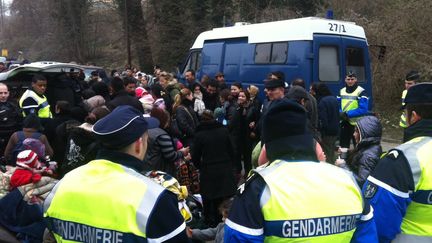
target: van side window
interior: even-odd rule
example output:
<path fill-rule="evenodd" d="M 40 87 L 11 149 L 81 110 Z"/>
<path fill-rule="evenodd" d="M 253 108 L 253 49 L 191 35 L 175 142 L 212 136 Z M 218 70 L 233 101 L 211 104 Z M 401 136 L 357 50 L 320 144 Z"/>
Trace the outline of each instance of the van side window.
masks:
<path fill-rule="evenodd" d="M 350 47 L 346 48 L 346 72 L 353 71 L 357 74 L 357 78 L 359 82 L 364 82 L 365 80 L 365 66 L 363 52 L 363 48 Z"/>
<path fill-rule="evenodd" d="M 319 80 L 322 81 L 332 82 L 333 81 L 339 81 L 340 79 L 340 68 L 338 51 L 338 47 L 336 46 L 320 46 L 319 51 Z"/>
<path fill-rule="evenodd" d="M 288 44 L 285 42 L 281 42 L 279 43 L 268 43 L 258 44 L 256 45 L 255 54 L 255 63 L 285 63 L 287 56 L 288 48 Z"/>
<path fill-rule="evenodd" d="M 272 46 L 272 52 L 271 59 L 271 63 L 285 63 L 287 55 L 288 47 L 287 43 L 273 43 Z"/>
<path fill-rule="evenodd" d="M 255 56 L 255 63 L 270 63 L 271 47 L 271 43 L 267 43 L 263 44 L 258 44 L 256 45 Z"/>
<path fill-rule="evenodd" d="M 184 75 L 187 70 L 192 69 L 196 71 L 200 69 L 201 65 L 201 51 L 195 51 L 197 52 L 192 52 L 185 66 L 183 73 Z"/>

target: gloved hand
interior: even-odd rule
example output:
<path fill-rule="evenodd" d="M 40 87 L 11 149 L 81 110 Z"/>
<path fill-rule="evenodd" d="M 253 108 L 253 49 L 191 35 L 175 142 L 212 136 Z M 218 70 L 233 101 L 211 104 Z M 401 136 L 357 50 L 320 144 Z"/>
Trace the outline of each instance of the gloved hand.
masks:
<path fill-rule="evenodd" d="M 340 115 L 340 119 L 344 121 L 348 121 L 349 120 L 348 116 L 346 112 L 341 112 Z"/>

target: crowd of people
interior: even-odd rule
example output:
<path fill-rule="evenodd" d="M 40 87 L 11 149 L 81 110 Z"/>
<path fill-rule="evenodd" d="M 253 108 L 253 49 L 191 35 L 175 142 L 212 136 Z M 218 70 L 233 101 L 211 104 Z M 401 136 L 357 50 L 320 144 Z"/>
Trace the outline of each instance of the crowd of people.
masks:
<path fill-rule="evenodd" d="M 358 83 L 355 72 L 347 72 L 344 86 L 338 95 L 332 93 L 324 82 L 313 83 L 309 88 L 301 78 L 286 81 L 284 73 L 276 71 L 263 78 L 265 98 L 261 100 L 259 87 L 236 82 L 226 84 L 223 73 L 219 72 L 212 78 L 206 75 L 197 81 L 194 70 L 185 71 L 185 84 L 178 81 L 174 75 L 155 66 L 153 76 L 146 75 L 128 66 L 122 74 L 114 70 L 109 78 L 103 78 L 95 71 L 89 81 L 80 81 L 73 104 L 62 99 L 50 100 L 46 97 L 47 79 L 40 75 L 34 75 L 31 86 L 19 99 L 18 105 L 9 99 L 9 88 L 0 82 L 1 130 L 0 151 L 4 156 L 2 162 L 11 172 L 10 191 L 27 184 L 41 183 L 44 176 L 60 180 L 48 196 L 44 196 L 44 215 L 36 222 L 49 229 L 44 236 L 58 240 L 90 241 L 91 233 L 78 235 L 78 231 L 84 232 L 98 231 L 108 241 L 144 239 L 159 241 L 184 242 L 190 239 L 232 242 L 254 242 L 315 237 L 333 242 L 347 242 L 353 239 L 357 242 L 389 242 L 397 236 L 403 242 L 412 235 L 431 237 L 429 212 L 424 215 L 420 224 L 413 223 L 420 217 L 415 214 L 431 206 L 427 199 L 431 177 L 426 170 L 412 172 L 411 147 L 403 145 L 383 156 L 381 145 L 382 128 L 379 119 L 368 111 L 368 95 Z M 145 175 L 150 171 L 161 171 L 176 179 L 181 172 L 179 164 L 187 160 L 200 170 L 199 186 L 203 207 L 204 230 L 185 227 L 186 217 L 178 207 L 179 195 L 158 186 Z M 412 92 L 403 92 L 408 109 L 400 120 L 406 127 L 405 141 L 429 133 L 419 128 L 410 133 L 410 124 L 427 123 L 430 115 L 425 107 L 415 105 L 432 102 L 422 91 L 430 89 L 430 84 L 421 88 L 414 88 Z M 40 240 L 44 232 L 9 220 L 0 219 L 2 225 L 26 239 Z M 407 208 L 411 199 L 418 203 L 428 205 L 413 211 Z M 414 200 L 407 194 L 415 188 L 423 189 Z M 392 160 L 398 160 L 403 172 L 391 165 Z M 418 73 L 409 72 L 406 79 L 418 79 Z M 399 223 L 385 221 L 385 217 L 392 217 Z M 398 152 L 410 154 L 399 160 Z M 394 199 L 393 204 L 379 194 Z M 427 141 L 415 141 L 426 147 Z M 253 151 L 260 155 L 252 158 Z M 427 167 L 422 160 L 416 162 Z M 55 185 L 50 180 L 44 184 Z"/>

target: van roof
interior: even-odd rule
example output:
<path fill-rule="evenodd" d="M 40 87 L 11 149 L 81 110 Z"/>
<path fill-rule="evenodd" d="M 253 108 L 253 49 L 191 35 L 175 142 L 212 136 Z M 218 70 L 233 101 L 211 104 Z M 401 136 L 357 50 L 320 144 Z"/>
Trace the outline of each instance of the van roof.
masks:
<path fill-rule="evenodd" d="M 209 40 L 236 38 L 247 37 L 249 43 L 259 43 L 276 42 L 298 40 L 312 40 L 314 34 L 318 33 L 323 34 L 328 34 L 349 36 L 366 39 L 364 29 L 353 22 L 349 22 L 315 17 L 305 17 L 307 18 L 302 18 L 279 21 L 254 24 L 246 24 L 236 25 L 231 27 L 215 28 L 213 30 L 202 32 L 195 41 L 191 49 L 198 49 L 203 47 L 204 41 Z"/>

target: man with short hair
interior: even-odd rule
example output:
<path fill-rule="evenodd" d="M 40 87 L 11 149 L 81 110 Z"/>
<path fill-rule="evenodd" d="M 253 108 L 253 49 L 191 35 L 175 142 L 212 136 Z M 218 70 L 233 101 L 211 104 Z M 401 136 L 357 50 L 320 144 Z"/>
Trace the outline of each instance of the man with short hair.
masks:
<path fill-rule="evenodd" d="M 134 75 L 132 68 L 128 67 L 127 69 L 126 67 L 126 77 L 133 77 Z"/>
<path fill-rule="evenodd" d="M 114 77 L 111 82 L 110 86 L 112 93 L 111 101 L 109 101 L 106 105 L 110 111 L 114 110 L 117 107 L 123 105 L 129 105 L 137 109 L 143 113 L 144 113 L 144 109 L 141 103 L 135 96 L 135 94 L 132 95 L 125 90 L 124 81 L 119 77 Z M 124 79 L 128 79 L 127 77 Z"/>
<path fill-rule="evenodd" d="M 90 79 L 88 83 L 88 84 L 91 88 L 95 83 L 102 81 L 97 70 L 93 71 L 91 73 Z"/>
<path fill-rule="evenodd" d="M 53 234 L 57 242 L 98 242 L 102 240 L 106 242 L 188 242 L 184 219 L 180 213 L 176 195 L 140 173 L 143 167 L 143 160 L 147 151 L 148 129 L 159 127 L 159 122 L 154 118 L 144 117 L 142 113 L 130 106 L 120 106 L 99 121 L 93 126 L 92 131 L 96 138 L 101 144 L 102 148 L 99 152 L 96 159 L 71 171 L 60 180 L 44 202 L 44 215 L 49 229 Z"/>
<path fill-rule="evenodd" d="M 405 88 L 401 96 L 402 103 L 402 107 L 406 106 L 405 105 L 405 102 L 404 102 L 408 89 L 412 86 L 416 84 L 420 77 L 419 73 L 416 71 L 409 71 L 411 72 L 407 73 L 405 80 Z M 407 128 L 406 116 L 405 112 L 402 112 L 400 119 L 399 126 L 403 128 Z"/>
<path fill-rule="evenodd" d="M 224 75 L 225 74 L 221 72 L 217 72 L 215 76 L 215 80 L 218 82 L 219 90 L 228 89 L 229 89 L 229 88 L 225 81 Z"/>
<path fill-rule="evenodd" d="M 45 118 L 53 118 L 50 109 L 50 105 L 45 95 L 46 90 L 47 86 L 47 80 L 44 76 L 36 74 L 32 77 L 31 88 L 27 89 L 24 93 L 19 101 L 19 105 L 23 111 L 23 115 L 24 117 L 30 114 L 36 114 L 40 118 L 44 119 Z"/>
<path fill-rule="evenodd" d="M 294 101 L 306 108 L 306 102 L 307 102 L 309 98 L 307 94 L 309 93 L 302 87 L 300 86 L 292 86 L 286 95 L 285 97 Z M 310 119 L 309 116 L 308 118 Z"/>
<path fill-rule="evenodd" d="M 298 104 L 287 99 L 281 99 L 273 101 L 263 120 L 262 142 L 266 145 L 266 154 L 270 162 L 267 166 L 257 169 L 239 189 L 234 201 L 229 215 L 225 222 L 225 229 L 224 242 L 243 242 L 376 242 L 376 227 L 373 218 L 373 212 L 369 205 L 362 200 L 361 192 L 352 176 L 348 172 L 327 163 L 318 163 L 313 144 L 313 138 L 306 128 L 307 115 L 304 108 Z"/>
<path fill-rule="evenodd" d="M 130 94 L 131 96 L 135 96 L 135 91 L 137 84 L 137 80 L 135 78 L 131 77 L 125 77 L 123 80 L 126 92 Z"/>
<path fill-rule="evenodd" d="M 369 99 L 366 95 L 365 89 L 358 85 L 357 80 L 356 74 L 350 70 L 346 76 L 345 80 L 346 86 L 340 90 L 340 115 L 341 119 L 340 142 L 340 146 L 346 148 L 350 147 L 351 139 L 355 143 L 353 135 L 356 123 L 362 116 L 367 115 L 368 111 Z"/>
<path fill-rule="evenodd" d="M 193 91 L 193 87 L 195 83 L 197 83 L 201 85 L 196 79 L 195 72 L 193 69 L 188 69 L 185 74 L 186 86 L 189 90 Z"/>
<path fill-rule="evenodd" d="M 404 131 L 404 143 L 391 150 L 380 160 L 363 187 L 364 196 L 374 208 L 375 217 L 380 242 L 432 242 L 432 126 L 432 83 L 420 83 L 409 88 L 405 100 L 406 105 L 405 109 L 408 127 Z"/>
<path fill-rule="evenodd" d="M 4 150 L 6 146 L 11 135 L 16 131 L 20 130 L 22 121 L 22 117 L 19 109 L 16 105 L 8 100 L 10 94 L 8 88 L 4 83 L 0 83 L 0 155 L 4 155 Z"/>
<path fill-rule="evenodd" d="M 220 106 L 219 96 L 219 92 L 218 88 L 219 84 L 216 80 L 210 80 L 208 83 L 207 88 L 204 90 L 203 95 L 203 100 L 206 108 L 212 111 L 213 111 L 218 107 Z"/>

